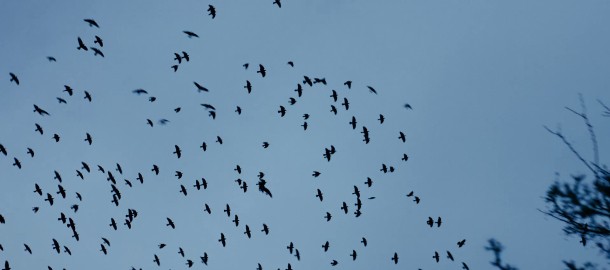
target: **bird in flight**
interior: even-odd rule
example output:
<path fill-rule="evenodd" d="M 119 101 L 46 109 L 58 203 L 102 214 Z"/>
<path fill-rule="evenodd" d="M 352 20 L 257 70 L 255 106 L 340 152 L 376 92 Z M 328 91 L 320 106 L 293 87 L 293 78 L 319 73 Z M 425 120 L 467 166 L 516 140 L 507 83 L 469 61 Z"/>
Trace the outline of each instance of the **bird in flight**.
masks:
<path fill-rule="evenodd" d="M 88 51 L 88 48 L 84 43 L 80 37 L 78 37 L 77 39 L 78 41 L 78 45 L 80 45 L 76 48 L 79 50 L 81 50 L 81 49 L 85 51 Z"/>
<path fill-rule="evenodd" d="M 103 41 L 100 37 L 96 35 L 95 38 L 94 43 L 96 43 L 101 47 L 105 46 L 103 45 Z"/>
<path fill-rule="evenodd" d="M 286 113 L 286 111 L 285 107 L 280 105 L 280 110 L 278 110 L 278 114 L 279 113 L 281 117 L 284 117 Z"/>
<path fill-rule="evenodd" d="M 90 27 L 96 26 L 95 27 L 99 28 L 99 26 L 97 22 L 93 19 L 84 19 L 84 21 L 88 23 Z"/>
<path fill-rule="evenodd" d="M 47 56 L 47 60 L 50 62 L 56 62 L 57 61 L 55 57 L 49 56 Z"/>
<path fill-rule="evenodd" d="M 281 8 L 281 1 L 279 0 L 274 0 L 273 4 L 275 4 L 279 7 L 277 8 Z"/>
<path fill-rule="evenodd" d="M 377 92 L 373 87 L 369 86 L 367 86 L 367 87 L 371 93 L 377 94 Z"/>
<path fill-rule="evenodd" d="M 18 85 L 20 84 L 19 80 L 15 74 L 13 73 L 9 73 L 10 77 L 10 82 L 14 82 L 17 86 Z"/>
<path fill-rule="evenodd" d="M 34 112 L 38 113 L 38 114 L 43 116 L 46 115 L 50 115 L 47 111 L 41 108 L 35 104 L 33 105 L 34 107 Z"/>
<path fill-rule="evenodd" d="M 344 82 L 344 86 L 345 85 L 349 88 L 347 89 L 351 89 L 352 81 L 348 81 Z"/>
<path fill-rule="evenodd" d="M 395 252 L 392 258 L 390 259 L 393 260 L 396 265 L 398 262 L 398 256 L 396 252 Z"/>
<path fill-rule="evenodd" d="M 181 156 L 181 150 L 179 146 L 177 145 L 175 145 L 175 152 L 174 150 L 173 154 L 176 154 L 177 158 L 180 158 Z"/>
<path fill-rule="evenodd" d="M 213 20 L 215 18 L 216 14 L 216 10 L 214 6 L 213 5 L 209 5 L 208 9 L 206 10 L 208 11 L 210 16 L 212 16 Z"/>
<path fill-rule="evenodd" d="M 187 37 L 191 38 L 194 37 L 199 38 L 199 36 L 195 33 L 191 31 L 185 31 L 187 30 L 183 31 L 183 34 L 184 32 L 187 36 Z M 177 54 L 176 54 L 178 59 L 180 59 L 180 56 Z M 179 61 L 180 63 L 180 60 Z"/>
<path fill-rule="evenodd" d="M 218 241 L 218 242 L 222 242 L 221 243 L 224 248 L 226 245 L 226 239 L 223 233 L 221 233 L 221 236 L 219 240 Z"/>
<path fill-rule="evenodd" d="M 261 64 L 259 64 L 259 71 L 258 69 L 257 73 L 260 73 L 262 77 L 265 77 L 266 75 L 266 71 L 265 67 Z"/>
<path fill-rule="evenodd" d="M 195 85 L 198 91 L 199 92 L 203 92 L 201 91 L 208 92 L 209 92 L 209 90 L 198 83 L 197 82 L 193 82 Z"/>
<path fill-rule="evenodd" d="M 104 56 L 103 52 L 99 49 L 94 47 L 90 47 L 94 53 L 94 56 L 100 55 L 98 56 L 104 57 Z"/>
<path fill-rule="evenodd" d="M 140 88 L 141 89 L 136 89 L 131 92 L 134 93 L 138 95 L 144 94 L 148 94 L 149 93 L 145 90 Z"/>

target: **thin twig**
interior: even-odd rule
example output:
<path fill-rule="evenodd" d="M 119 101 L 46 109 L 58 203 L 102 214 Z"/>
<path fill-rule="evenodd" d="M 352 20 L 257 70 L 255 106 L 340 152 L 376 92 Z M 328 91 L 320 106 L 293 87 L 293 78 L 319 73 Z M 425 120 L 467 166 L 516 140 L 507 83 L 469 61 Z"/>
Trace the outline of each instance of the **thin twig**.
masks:
<path fill-rule="evenodd" d="M 589 164 L 575 149 L 570 142 L 568 142 L 562 134 L 558 132 L 556 132 L 550 129 L 546 126 L 543 126 L 546 130 L 552 134 L 553 134 L 560 138 L 578 158 L 584 165 L 596 175 L 598 174 L 596 172 Z"/>
<path fill-rule="evenodd" d="M 601 100 L 597 99 L 597 100 L 606 110 L 602 115 L 606 117 L 610 117 L 610 107 L 609 107 L 602 102 Z"/>
<path fill-rule="evenodd" d="M 593 153 L 594 159 L 593 163 L 596 165 L 599 164 L 599 157 L 598 146 L 596 136 L 593 127 L 593 125 L 591 124 L 587 115 L 586 107 L 583 96 L 582 94 L 579 94 L 579 98 L 581 106 L 582 111 L 583 112 L 579 113 L 572 109 L 568 107 L 564 107 L 568 110 L 577 115 L 583 119 L 587 127 L 589 133 L 593 148 Z M 594 174 L 597 180 L 599 177 L 599 173 L 595 170 L 593 170 Z"/>

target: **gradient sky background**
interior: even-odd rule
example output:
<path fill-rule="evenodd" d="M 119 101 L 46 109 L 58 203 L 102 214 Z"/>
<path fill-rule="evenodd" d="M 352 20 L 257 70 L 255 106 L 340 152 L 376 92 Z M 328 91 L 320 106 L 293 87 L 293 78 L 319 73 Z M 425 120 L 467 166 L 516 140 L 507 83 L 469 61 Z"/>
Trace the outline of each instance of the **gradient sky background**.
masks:
<path fill-rule="evenodd" d="M 563 106 L 579 109 L 578 92 L 583 94 L 598 137 L 602 164 L 607 161 L 610 119 L 602 117 L 598 99 L 610 104 L 610 3 L 603 1 L 321 1 L 283 1 L 281 10 L 269 0 L 239 1 L 31 1 L 4 0 L 0 4 L 0 141 L 10 154 L 0 157 L 0 212 L 7 220 L 0 228 L 0 261 L 9 260 L 13 269 L 127 269 L 131 266 L 154 270 L 153 253 L 161 258 L 161 269 L 184 269 L 187 258 L 203 269 L 198 257 L 208 252 L 210 269 L 255 269 L 259 261 L 265 269 L 284 269 L 290 262 L 294 269 L 330 269 L 333 258 L 340 262 L 336 269 L 460 269 L 462 260 L 473 269 L 488 269 L 492 255 L 483 250 L 488 238 L 498 238 L 506 247 L 505 260 L 523 269 L 563 269 L 562 260 L 591 261 L 607 265 L 592 247 L 582 248 L 577 239 L 563 236 L 561 223 L 543 215 L 545 190 L 556 179 L 569 180 L 569 175 L 587 171 L 560 141 L 543 129 L 543 125 L 561 129 L 585 156 L 593 157 L 585 125 Z M 114 172 L 123 195 L 119 208 L 111 204 L 110 185 L 95 169 L 81 180 L 74 175 L 82 161 L 112 170 L 117 162 L 123 166 L 123 175 Z M 53 171 L 60 171 L 68 196 L 51 207 L 32 191 L 36 182 L 49 194 L 58 191 Z M 326 78 L 329 85 L 308 87 L 294 106 L 287 105 L 303 75 Z M 363 198 L 363 215 L 359 218 L 339 212 L 342 200 L 354 205 L 353 185 L 359 185 Z M 76 49 L 78 36 L 91 46 L 96 34 L 104 40 L 104 59 Z M 107 225 L 112 216 L 121 224 L 129 207 L 140 212 L 130 231 L 123 225 L 115 232 Z M 350 100 L 351 108 L 330 114 L 331 90 Z M 62 211 L 74 219 L 82 240 L 76 242 L 67 228 L 56 219 Z M 262 170 L 274 196 L 271 200 L 256 190 L 256 175 Z M 173 52 L 187 51 L 192 59 L 172 72 Z M 55 254 L 51 247 L 53 237 L 72 250 L 73 255 Z M 242 221 L 237 228 L 222 211 L 227 202 Z M 431 257 L 436 250 L 443 254 L 452 250 L 456 263 L 443 258 L 437 265 Z M 191 185 L 203 176 L 209 181 L 209 189 L 197 192 Z M 443 226 L 431 229 L 424 223 L 428 217 L 443 217 Z M 144 88 L 158 100 L 152 103 L 130 91 Z M 299 262 L 284 248 L 292 240 L 303 258 Z M 333 145 L 338 149 L 331 162 L 323 160 L 324 148 Z M 218 117 L 213 121 L 199 103 L 215 105 Z M 146 118 L 171 120 L 167 126 L 146 126 Z M 50 118 L 31 113 L 35 103 L 51 112 Z M 362 143 L 361 123 L 371 131 L 371 144 Z M 103 236 L 111 241 L 107 257 L 99 251 Z M 244 194 L 233 180 L 241 178 L 248 182 L 250 190 Z M 382 163 L 395 166 L 396 172 L 387 175 L 378 171 Z M 423 200 L 418 206 L 404 195 L 413 190 Z M 303 113 L 311 114 L 308 131 L 301 129 Z M 255 71 L 259 62 L 267 68 L 267 77 L 261 78 Z M 171 154 L 176 143 L 184 150 L 181 160 Z M 192 81 L 205 85 L 210 93 L 197 93 Z M 206 14 L 207 4 L 217 7 L 215 20 Z M 100 25 L 99 29 L 87 26 L 84 18 L 94 18 Z M 360 125 L 355 132 L 347 123 L 355 115 Z M 19 87 L 9 81 L 9 71 L 20 77 Z M 229 240 L 224 249 L 217 240 L 222 231 Z M 76 90 L 71 98 L 62 90 L 66 83 Z M 195 31 L 201 38 L 188 39 L 182 30 Z M 181 183 L 190 188 L 187 198 L 178 192 Z M 165 217 L 173 218 L 176 230 L 165 227 Z M 34 122 L 44 126 L 44 136 L 34 132 Z M 93 134 L 92 147 L 83 142 L 86 132 Z M 389 259 L 395 251 L 401 256 L 397 267 Z M 280 104 L 289 110 L 285 118 L 276 113 Z M 242 234 L 247 223 L 253 232 L 252 240 Z M 243 88 L 247 79 L 254 85 L 250 96 Z M 11 166 L 14 157 L 21 159 L 23 170 Z M 158 177 L 151 174 L 152 163 L 162 168 Z M 93 103 L 83 100 L 84 89 L 92 93 Z M 317 188 L 325 192 L 323 203 L 314 196 Z M 146 178 L 143 186 L 134 179 L 140 171 Z M 265 222 L 272 232 L 267 236 L 259 232 Z M 399 130 L 406 132 L 407 143 L 397 140 Z M 331 249 L 325 254 L 320 246 L 329 239 Z M 375 179 L 372 188 L 365 188 L 366 176 Z M 381 126 L 376 120 L 381 112 L 388 120 Z M 209 145 L 206 153 L 197 148 L 203 140 Z M 34 159 L 26 155 L 27 146 L 36 150 Z M 204 202 L 212 206 L 212 215 L 203 212 Z M 23 252 L 23 242 L 30 245 L 33 255 Z M 348 255 L 357 249 L 359 257 L 354 263 Z M 363 235 L 370 241 L 366 249 L 359 242 Z M 180 181 L 173 176 L 176 169 L 185 173 Z M 76 202 L 81 206 L 76 214 L 68 208 Z M 455 243 L 465 237 L 466 245 L 459 250 Z M 237 163 L 243 168 L 242 176 L 232 170 Z M 58 144 L 51 140 L 53 132 L 62 136 Z M 365 86 L 372 85 L 380 94 L 370 94 Z M 327 211 L 334 215 L 329 223 L 322 218 Z M 213 143 L 217 135 L 223 137 L 224 145 Z M 233 112 L 237 104 L 243 108 L 242 116 Z M 185 250 L 186 258 L 177 255 L 179 245 Z M 347 79 L 354 82 L 350 91 L 343 84 Z M 132 180 L 134 188 L 123 185 L 123 179 Z M 409 162 L 401 162 L 402 153 L 409 153 Z M 263 140 L 272 144 L 267 150 L 260 147 Z M 323 173 L 318 179 L 311 176 L 314 169 Z M 84 195 L 81 203 L 74 198 L 77 191 Z M 68 104 L 58 104 L 56 97 L 66 98 Z M 162 242 L 169 245 L 160 251 L 156 245 Z M 55 56 L 58 62 L 50 63 L 45 57 Z M 402 108 L 406 102 L 413 106 L 413 111 Z M 42 209 L 35 215 L 31 210 L 35 205 Z"/>

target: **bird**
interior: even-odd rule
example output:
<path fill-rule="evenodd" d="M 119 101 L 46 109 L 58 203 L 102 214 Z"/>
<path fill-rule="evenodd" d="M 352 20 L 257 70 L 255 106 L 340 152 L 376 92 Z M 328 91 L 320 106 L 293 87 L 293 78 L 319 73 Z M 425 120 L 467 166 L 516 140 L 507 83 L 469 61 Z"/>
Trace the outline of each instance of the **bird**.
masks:
<path fill-rule="evenodd" d="M 260 231 L 262 232 L 266 233 L 264 234 L 267 235 L 269 234 L 269 229 L 268 224 L 267 226 L 264 222 L 263 225 L 263 229 Z"/>
<path fill-rule="evenodd" d="M 355 116 L 352 116 L 352 120 L 348 123 L 352 126 L 352 129 L 356 129 L 356 126 L 357 124 Z"/>
<path fill-rule="evenodd" d="M 212 19 L 214 19 L 216 15 L 216 10 L 214 6 L 213 5 L 209 5 L 208 9 L 206 10 L 208 11 L 210 16 L 212 16 Z"/>
<path fill-rule="evenodd" d="M 288 246 L 287 245 L 287 249 L 288 249 L 290 254 L 292 254 L 294 249 L 294 245 L 293 242 L 290 242 Z"/>
<path fill-rule="evenodd" d="M 326 252 L 327 252 L 330 246 L 329 241 L 326 241 L 322 247 L 325 253 Z"/>
<path fill-rule="evenodd" d="M 281 117 L 284 117 L 286 113 L 286 111 L 285 107 L 280 105 L 280 110 L 278 110 L 278 114 L 279 113 Z"/>
<path fill-rule="evenodd" d="M 344 106 L 345 110 L 349 110 L 349 102 L 347 98 L 344 98 L 344 100 L 342 104 L 340 104 Z"/>
<path fill-rule="evenodd" d="M 401 131 L 399 132 L 399 136 L 398 138 L 404 143 L 406 140 L 405 134 Z"/>
<path fill-rule="evenodd" d="M 350 255 L 353 259 L 353 261 L 355 261 L 357 256 L 357 254 L 355 250 L 354 249 Z"/>
<path fill-rule="evenodd" d="M 299 250 L 295 248 L 295 252 L 294 256 L 296 257 L 299 262 L 300 260 L 300 254 Z"/>
<path fill-rule="evenodd" d="M 352 81 L 347 80 L 349 81 L 344 82 L 344 86 L 345 85 L 349 88 L 347 89 L 351 89 Z"/>
<path fill-rule="evenodd" d="M 343 210 L 346 215 L 348 212 L 348 206 L 346 202 L 344 201 L 342 204 L 341 208 L 339 209 Z"/>
<path fill-rule="evenodd" d="M 13 73 L 9 73 L 10 77 L 10 82 L 13 82 L 17 85 L 21 84 L 20 83 L 18 77 Z"/>
<path fill-rule="evenodd" d="M 373 180 L 369 177 L 367 177 L 367 181 L 363 183 L 365 183 L 369 188 L 372 186 L 373 182 Z"/>
<path fill-rule="evenodd" d="M 454 260 L 452 253 L 450 251 L 446 251 L 447 253 L 447 258 L 451 260 L 451 261 L 455 261 Z"/>
<path fill-rule="evenodd" d="M 102 244 L 100 244 L 101 248 L 100 250 L 103 254 L 104 252 L 104 255 L 107 255 L 107 251 L 106 247 Z"/>
<path fill-rule="evenodd" d="M 65 99 L 58 97 L 57 98 L 57 99 L 60 104 L 64 103 L 62 104 L 67 104 L 67 101 Z"/>
<path fill-rule="evenodd" d="M 392 258 L 390 259 L 393 260 L 396 265 L 398 262 L 398 256 L 396 252 L 395 252 Z"/>
<path fill-rule="evenodd" d="M 289 98 L 289 103 L 290 105 L 294 105 L 296 103 L 296 99 L 292 97 Z"/>
<path fill-rule="evenodd" d="M 64 85 L 64 90 L 61 92 L 67 92 L 69 96 L 72 96 L 73 94 L 73 89 L 68 85 Z"/>
<path fill-rule="evenodd" d="M 138 89 L 136 89 L 131 92 L 134 93 L 138 95 L 147 94 L 149 93 L 145 90 L 140 88 Z"/>
<path fill-rule="evenodd" d="M 56 62 L 57 61 L 55 57 L 51 56 L 47 56 L 47 60 L 50 62 Z"/>
<path fill-rule="evenodd" d="M 297 92 L 298 97 L 301 97 L 303 92 L 303 90 L 301 84 L 299 84 L 301 83 L 297 84 L 297 89 L 293 90 L 296 92 Z"/>
<path fill-rule="evenodd" d="M 323 194 L 320 189 L 317 189 L 317 191 L 316 198 L 317 196 L 322 203 L 323 200 Z"/>
<path fill-rule="evenodd" d="M 303 83 L 304 84 L 306 84 L 310 86 L 310 88 L 313 84 L 312 80 L 308 76 L 304 76 Z"/>
<path fill-rule="evenodd" d="M 407 109 L 411 109 L 412 111 L 412 109 L 411 105 L 406 103 L 405 105 L 404 103 L 404 107 Z"/>
<path fill-rule="evenodd" d="M 402 158 L 400 159 L 406 162 L 406 160 L 407 162 L 409 158 L 407 154 L 405 153 L 404 153 Z"/>
<path fill-rule="evenodd" d="M 33 158 L 35 154 L 33 150 L 34 149 L 28 148 L 27 149 L 27 154 L 28 154 Z"/>
<path fill-rule="evenodd" d="M 440 259 L 439 255 L 437 251 L 435 251 L 435 255 L 431 257 L 435 259 L 437 263 L 438 263 Z"/>
<path fill-rule="evenodd" d="M 262 145 L 263 148 L 268 148 L 270 144 L 267 142 L 263 142 Z"/>
<path fill-rule="evenodd" d="M 60 138 L 61 137 L 57 134 L 55 134 L 54 133 L 53 138 L 56 142 L 59 142 Z"/>
<path fill-rule="evenodd" d="M 218 242 L 222 242 L 221 243 L 224 248 L 226 245 L 226 239 L 223 233 L 221 233 L 221 236 L 219 240 L 218 241 Z"/>
<path fill-rule="evenodd" d="M 181 156 L 181 152 L 182 154 L 180 147 L 177 145 L 175 145 L 175 152 L 174 150 L 173 154 L 176 154 L 177 158 L 180 158 Z"/>
<path fill-rule="evenodd" d="M 463 239 L 457 242 L 458 248 L 459 248 L 463 247 L 466 241 L 466 239 Z"/>
<path fill-rule="evenodd" d="M 94 53 L 94 56 L 100 55 L 98 56 L 104 57 L 104 56 L 103 52 L 99 49 L 94 47 L 90 47 Z"/>
<path fill-rule="evenodd" d="M 187 30 L 183 31 L 184 35 L 185 33 L 189 39 L 190 38 L 194 37 L 199 38 L 199 36 L 195 33 L 191 31 L 185 31 Z M 179 55 L 178 56 L 179 58 Z"/>
<path fill-rule="evenodd" d="M 281 8 L 281 1 L 279 0 L 274 0 L 273 4 L 275 4 L 279 7 L 277 8 Z"/>
<path fill-rule="evenodd" d="M 159 167 L 157 165 L 153 164 L 153 169 L 152 167 L 151 171 L 155 172 L 156 176 L 157 175 L 159 174 Z"/>
<path fill-rule="evenodd" d="M 160 261 L 157 255 L 155 254 L 154 253 L 154 258 L 153 262 L 155 262 L 159 267 L 160 265 Z"/>
<path fill-rule="evenodd" d="M 222 145 L 223 143 L 223 141 L 221 137 L 219 136 L 217 136 L 216 141 L 218 143 Z"/>
<path fill-rule="evenodd" d="M 227 215 L 229 218 L 231 215 L 231 210 L 229 204 L 226 204 L 225 210 L 222 211 L 228 214 Z"/>
<path fill-rule="evenodd" d="M 172 65 L 171 68 L 175 71 L 173 72 L 177 72 L 178 68 L 178 65 Z"/>
<path fill-rule="evenodd" d="M 96 26 L 95 27 L 99 28 L 99 26 L 97 22 L 93 19 L 84 19 L 84 21 L 88 23 L 90 27 Z"/>
<path fill-rule="evenodd" d="M 330 264 L 332 265 L 330 266 L 334 266 L 338 265 L 338 261 L 333 259 Z"/>
<path fill-rule="evenodd" d="M 251 238 L 251 233 L 250 229 L 248 225 L 245 226 L 245 230 L 244 234 L 246 234 L 248 238 Z"/>
<path fill-rule="evenodd" d="M 314 84 L 321 83 L 324 85 L 326 85 L 327 84 L 325 78 L 314 78 L 313 84 L 314 82 Z"/>
<path fill-rule="evenodd" d="M 366 248 L 367 244 L 367 239 L 364 237 L 363 236 L 361 242 Z"/>
<path fill-rule="evenodd" d="M 196 87 L 198 92 L 203 92 L 201 91 L 208 92 L 209 92 L 209 90 L 198 83 L 194 81 L 195 82 L 193 82 Z"/>
<path fill-rule="evenodd" d="M 81 50 L 81 49 L 85 51 L 88 51 L 88 48 L 84 43 L 80 37 L 77 38 L 78 44 L 77 50 Z"/>
<path fill-rule="evenodd" d="M 208 113 L 211 118 L 212 116 L 212 119 L 215 119 L 216 117 L 216 112 L 214 110 L 210 110 Z"/>
<path fill-rule="evenodd" d="M 246 85 L 243 87 L 247 90 L 248 94 L 250 94 L 252 89 L 252 86 L 250 81 L 248 80 L 246 80 Z"/>
<path fill-rule="evenodd" d="M 438 217 L 436 223 L 438 228 L 439 227 L 440 227 L 442 222 L 441 217 Z"/>
<path fill-rule="evenodd" d="M 96 35 L 95 38 L 94 44 L 95 43 L 96 43 L 101 47 L 105 46 L 103 45 L 103 41 L 100 37 Z"/>
<path fill-rule="evenodd" d="M 383 124 L 384 123 L 385 117 L 384 118 L 383 114 L 380 114 L 378 119 L 380 122 L 380 124 Z"/>
<path fill-rule="evenodd" d="M 332 100 L 335 102 L 337 102 L 338 96 L 336 90 L 332 90 L 332 94 L 329 96 L 334 99 Z"/>
<path fill-rule="evenodd" d="M 312 174 L 313 177 L 318 177 L 322 174 L 320 172 L 316 171 L 315 170 Z"/>
<path fill-rule="evenodd" d="M 93 144 L 92 143 L 92 138 L 90 134 L 88 133 L 86 133 L 86 139 L 85 137 L 84 141 L 88 142 L 89 145 Z"/>
<path fill-rule="evenodd" d="M 329 110 L 333 113 L 335 114 L 333 115 L 337 115 L 338 112 L 335 106 L 333 105 L 331 105 L 331 110 Z"/>
<path fill-rule="evenodd" d="M 88 91 L 84 91 L 84 95 L 85 93 L 84 99 L 89 100 L 87 101 L 92 102 L 92 98 L 89 92 Z"/>
<path fill-rule="evenodd" d="M 43 135 L 44 134 L 44 130 L 43 129 L 40 125 L 36 123 L 35 125 L 36 127 L 35 131 L 36 131 L 40 133 L 40 135 Z"/>
<path fill-rule="evenodd" d="M 42 116 L 47 115 L 51 116 L 50 115 L 47 111 L 41 108 L 35 104 L 33 105 L 34 107 L 34 112 L 35 112 Z"/>
<path fill-rule="evenodd" d="M 326 215 L 324 216 L 327 222 L 329 222 L 331 220 L 332 216 L 329 212 L 326 212 Z"/>
<path fill-rule="evenodd" d="M 183 258 L 185 256 L 184 251 L 180 246 L 179 249 L 178 254 L 180 254 Z"/>
<path fill-rule="evenodd" d="M 10 264 L 9 264 L 8 260 L 5 260 L 4 266 L 3 270 L 11 270 Z"/>
<path fill-rule="evenodd" d="M 260 73 L 263 78 L 266 76 L 266 71 L 265 67 L 261 64 L 259 64 L 259 71 L 258 69 L 257 73 Z"/>
<path fill-rule="evenodd" d="M 204 252 L 204 256 L 201 256 L 200 258 L 205 265 L 207 265 L 208 261 L 208 256 L 206 252 Z"/>
<path fill-rule="evenodd" d="M 288 61 L 287 64 L 292 67 L 294 67 L 294 62 L 292 61 Z"/>
<path fill-rule="evenodd" d="M 431 227 L 433 227 L 434 223 L 434 219 L 433 221 L 432 217 L 429 217 L 426 223 Z"/>
<path fill-rule="evenodd" d="M 371 93 L 377 94 L 377 92 L 373 87 L 369 86 L 367 86 L 367 87 Z"/>
<path fill-rule="evenodd" d="M 173 221 L 168 217 L 165 219 L 167 219 L 167 223 L 166 226 L 168 226 L 172 228 L 173 229 L 175 229 L 175 225 Z"/>
<path fill-rule="evenodd" d="M 181 107 L 178 107 L 173 110 L 177 113 L 181 111 Z"/>
<path fill-rule="evenodd" d="M 35 193 L 39 194 L 39 196 L 42 196 L 42 191 L 40 187 L 36 182 L 35 184 L 35 188 L 34 193 Z M 0 220 L 2 220 L 1 218 Z M 2 221 L 1 223 L 3 223 Z"/>
<path fill-rule="evenodd" d="M 466 270 L 470 270 L 469 269 L 468 265 L 464 262 L 462 262 L 462 269 Z"/>
<path fill-rule="evenodd" d="M 199 147 L 205 152 L 207 148 L 207 144 L 204 142 L 201 143 L 203 144 Z"/>
<path fill-rule="evenodd" d="M 246 70 L 248 69 L 249 65 L 249 63 L 246 63 L 242 65 Z"/>
<path fill-rule="evenodd" d="M 7 152 L 5 147 L 1 144 L 0 145 L 0 153 L 5 154 L 3 155 L 7 156 Z"/>
<path fill-rule="evenodd" d="M 209 110 L 216 110 L 216 109 L 213 105 L 207 104 L 199 104 L 202 106 L 206 109 Z"/>

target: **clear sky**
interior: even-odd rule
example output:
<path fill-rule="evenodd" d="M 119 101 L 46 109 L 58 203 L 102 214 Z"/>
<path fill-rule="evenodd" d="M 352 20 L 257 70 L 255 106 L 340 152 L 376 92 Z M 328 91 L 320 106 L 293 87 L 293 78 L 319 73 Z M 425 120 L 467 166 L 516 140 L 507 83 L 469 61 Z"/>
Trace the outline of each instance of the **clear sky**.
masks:
<path fill-rule="evenodd" d="M 187 269 L 186 259 L 193 260 L 197 269 L 206 268 L 198 258 L 207 252 L 209 269 L 255 269 L 258 262 L 265 268 L 330 269 L 332 259 L 340 262 L 334 269 L 460 269 L 463 261 L 473 269 L 488 269 L 492 255 L 483 250 L 488 238 L 497 238 L 506 246 L 505 259 L 522 269 L 561 269 L 563 260 L 590 261 L 607 264 L 592 247 L 583 248 L 576 238 L 564 237 L 560 223 L 543 215 L 545 190 L 554 180 L 588 172 L 559 140 L 544 130 L 543 125 L 561 129 L 585 156 L 593 157 L 585 125 L 564 107 L 579 108 L 578 93 L 582 93 L 598 136 L 602 164 L 607 164 L 610 123 L 596 99 L 610 103 L 610 3 L 603 1 L 375 1 L 335 0 L 283 1 L 280 9 L 269 0 L 211 1 L 44 1 L 2 0 L 0 6 L 0 140 L 9 155 L 0 155 L 0 213 L 7 221 L 0 225 L 0 262 L 10 261 L 12 269 L 130 269 Z M 114 174 L 123 198 L 114 207 L 108 175 L 97 171 L 97 164 Z M 327 79 L 327 85 L 303 86 L 302 98 L 293 91 L 305 76 Z M 74 220 L 81 241 L 73 239 L 71 230 L 56 219 L 63 213 Z M 256 190 L 257 174 L 263 171 L 273 199 Z M 355 218 L 353 185 L 360 187 L 363 215 Z M 35 183 L 56 199 L 52 207 L 33 191 Z M 87 46 L 101 49 L 105 58 L 77 49 L 79 36 Z M 174 53 L 184 51 L 191 57 L 172 71 Z M 129 208 L 139 211 L 130 231 L 123 223 Z M 61 199 L 53 171 L 61 173 L 67 198 Z M 71 249 L 72 255 L 52 251 L 52 238 Z M 428 228 L 426 219 L 441 216 L 443 226 Z M 290 242 L 300 251 L 300 262 L 285 248 Z M 193 186 L 201 178 L 207 179 L 208 189 L 198 191 Z M 336 147 L 330 163 L 323 158 L 324 148 Z M 214 105 L 217 119 L 210 118 L 202 103 Z M 100 251 L 102 236 L 111 242 L 106 256 Z M 50 112 L 50 117 L 33 113 L 33 103 Z M 371 143 L 363 143 L 362 126 L 369 128 Z M 245 194 L 233 180 L 240 178 L 249 184 Z M 405 195 L 411 190 L 422 200 L 418 205 Z M 210 3 L 217 9 L 214 20 L 206 11 Z M 393 173 L 381 173 L 382 163 L 395 168 Z M 256 72 L 262 63 L 268 71 L 264 79 Z M 83 19 L 94 18 L 100 28 L 90 27 Z M 350 214 L 343 214 L 340 208 L 343 201 L 348 202 Z M 307 131 L 302 128 L 304 113 L 310 114 Z M 65 84 L 75 89 L 73 97 L 63 92 Z M 228 240 L 225 248 L 217 241 L 222 232 Z M 250 240 L 243 234 L 246 223 L 253 232 Z M 11 71 L 21 80 L 19 85 L 9 81 Z M 183 150 L 180 160 L 173 153 L 175 144 Z M 91 165 L 91 174 L 81 169 L 81 161 Z M 358 119 L 356 131 L 349 125 L 352 115 Z M 94 138 L 91 146 L 83 141 L 87 132 Z M 113 217 L 120 227 L 115 231 L 108 226 Z M 400 258 L 397 266 L 389 259 L 396 251 Z M 277 114 L 280 104 L 287 109 L 285 118 Z M 44 128 L 43 136 L 34 131 L 36 122 Z M 251 95 L 244 88 L 247 79 L 253 84 Z M 268 236 L 261 232 L 263 222 L 271 228 Z M 444 256 L 449 249 L 457 261 L 451 262 Z M 167 216 L 175 222 L 175 230 L 166 226 Z M 194 81 L 210 90 L 198 93 Z M 131 91 L 142 88 L 149 94 L 138 96 Z M 222 211 L 227 203 L 231 206 L 231 218 Z M 318 188 L 325 194 L 322 203 L 315 195 Z M 342 98 L 349 98 L 350 109 L 341 106 Z M 14 157 L 21 161 L 22 169 L 12 166 Z M 160 258 L 161 268 L 153 264 L 154 253 Z M 432 257 L 436 250 L 442 255 L 439 264 Z M 153 163 L 161 168 L 158 176 L 151 171 Z M 188 38 L 184 30 L 198 34 L 200 38 Z M 456 241 L 467 239 L 465 247 L 457 248 Z M 92 95 L 92 103 L 83 98 L 85 90 Z M 339 95 L 336 104 L 330 96 L 333 89 Z M 144 176 L 144 185 L 135 180 L 139 172 Z M 123 167 L 123 175 L 114 170 L 117 162 Z M 369 176 L 374 182 L 370 188 L 363 184 Z M 325 241 L 331 242 L 327 253 L 321 249 Z M 235 213 L 240 217 L 239 227 L 232 222 Z M 181 184 L 187 188 L 188 196 L 179 193 Z M 406 134 L 405 144 L 398 139 L 400 131 Z M 24 243 L 31 247 L 33 254 L 24 252 Z M 359 254 L 355 261 L 349 256 L 354 249 Z M 97 34 L 105 46 L 93 43 Z M 76 169 L 84 173 L 84 181 L 76 176 Z M 360 242 L 362 236 L 369 240 L 366 248 Z M 384 124 L 378 122 L 379 113 L 386 117 Z M 333 215 L 328 223 L 324 217 L 327 211 Z M 27 147 L 35 151 L 33 159 L 27 153 Z M 174 176 L 176 170 L 183 173 L 182 180 Z M 56 132 L 61 138 L 57 144 L 52 137 Z M 410 156 L 407 162 L 401 161 L 404 152 Z M 241 116 L 234 112 L 237 105 L 242 108 Z M 165 125 L 157 123 L 162 118 L 171 121 Z M 213 213 L 203 212 L 207 202 Z M 342 84 L 353 80 L 351 90 Z M 198 148 L 204 140 L 208 151 Z M 78 213 L 69 207 L 78 203 Z M 335 104 L 338 114 L 329 112 Z M 232 169 L 240 165 L 241 175 Z M 371 85 L 379 94 L 368 92 Z M 177 253 L 183 247 L 185 258 Z"/>

